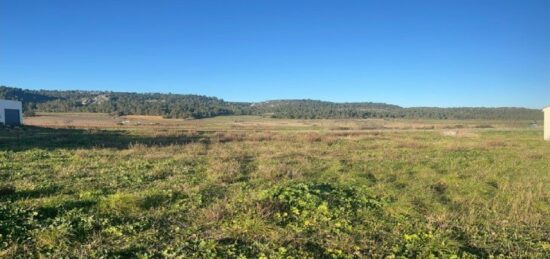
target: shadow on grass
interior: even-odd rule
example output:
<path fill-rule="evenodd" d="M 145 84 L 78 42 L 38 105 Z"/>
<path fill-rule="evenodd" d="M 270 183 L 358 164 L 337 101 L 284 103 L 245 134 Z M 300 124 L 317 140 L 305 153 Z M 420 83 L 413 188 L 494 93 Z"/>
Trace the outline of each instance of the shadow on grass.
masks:
<path fill-rule="evenodd" d="M 75 149 L 112 148 L 125 149 L 132 145 L 143 145 L 149 147 L 156 146 L 179 145 L 197 142 L 208 142 L 210 139 L 202 135 L 151 136 L 130 134 L 130 132 L 123 130 L 102 130 L 45 128 L 41 127 L 27 126 L 14 129 L 0 128 L 0 150 L 22 151 L 35 148 L 48 149 L 62 148 Z"/>
<path fill-rule="evenodd" d="M 54 218 L 67 211 L 74 209 L 90 210 L 94 206 L 97 204 L 97 201 L 91 200 L 72 200 L 64 202 L 64 203 L 54 207 L 47 206 L 45 207 L 41 207 L 37 208 L 38 215 L 37 218 L 42 220 L 50 218 Z"/>
<path fill-rule="evenodd" d="M 35 188 L 37 189 L 27 190 L 16 190 L 13 186 L 13 191 L 9 193 L 0 193 L 0 201 L 8 200 L 31 199 L 50 196 L 56 194 L 61 188 L 57 186 L 53 185 L 49 185 L 47 186 L 43 186 Z"/>

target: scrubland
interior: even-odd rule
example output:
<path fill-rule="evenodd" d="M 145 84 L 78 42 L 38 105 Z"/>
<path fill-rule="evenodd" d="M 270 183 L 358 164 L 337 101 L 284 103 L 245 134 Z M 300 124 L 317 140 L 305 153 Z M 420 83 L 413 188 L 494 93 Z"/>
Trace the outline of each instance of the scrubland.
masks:
<path fill-rule="evenodd" d="M 431 257 L 454 258 L 519 257 L 541 258 L 550 257 L 550 143 L 542 141 L 542 130 L 525 122 L 337 120 L 278 120 L 255 117 L 236 117 L 191 121 L 117 124 L 103 124 L 104 128 L 89 129 L 79 125 L 47 124 L 47 117 L 20 129 L 0 129 L 0 257 L 27 257 L 184 258 L 298 258 Z"/>

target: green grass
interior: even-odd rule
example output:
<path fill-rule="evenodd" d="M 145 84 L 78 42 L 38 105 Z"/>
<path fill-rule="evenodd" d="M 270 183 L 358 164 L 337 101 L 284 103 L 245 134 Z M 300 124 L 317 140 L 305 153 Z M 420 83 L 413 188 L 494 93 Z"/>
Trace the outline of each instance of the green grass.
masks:
<path fill-rule="evenodd" d="M 542 141 L 542 132 L 538 130 L 472 130 L 462 137 L 447 137 L 436 131 L 298 132 L 201 132 L 173 131 L 161 133 L 149 130 L 95 130 L 30 128 L 19 131 L 0 129 L 0 257 L 152 257 L 252 257 L 285 258 L 322 257 L 491 257 L 550 257 L 550 143 Z"/>

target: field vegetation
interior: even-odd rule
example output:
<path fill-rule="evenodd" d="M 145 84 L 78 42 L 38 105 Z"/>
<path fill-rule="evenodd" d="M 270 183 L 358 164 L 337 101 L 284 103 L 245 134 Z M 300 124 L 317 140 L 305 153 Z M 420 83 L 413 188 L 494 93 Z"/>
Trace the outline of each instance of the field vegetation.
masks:
<path fill-rule="evenodd" d="M 0 257 L 28 258 L 32 257 L 179 258 L 360 258 L 367 257 L 412 258 L 417 257 L 468 258 L 509 257 L 546 258 L 550 256 L 550 144 L 542 140 L 542 130 L 528 121 L 330 120 L 282 120 L 260 117 L 226 117 L 203 120 L 168 120 L 152 117 L 114 117 L 98 114 L 101 127 L 89 127 L 89 119 L 77 120 L 82 114 L 44 114 L 25 120 L 32 125 L 17 129 L 0 129 Z"/>

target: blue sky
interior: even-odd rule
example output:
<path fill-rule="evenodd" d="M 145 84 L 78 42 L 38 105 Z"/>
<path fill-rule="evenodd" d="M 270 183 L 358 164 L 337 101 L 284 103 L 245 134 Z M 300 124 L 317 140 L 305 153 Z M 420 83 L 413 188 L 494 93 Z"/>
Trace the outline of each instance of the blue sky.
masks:
<path fill-rule="evenodd" d="M 413 1 L 382 0 L 378 1 L 256 1 L 183 1 L 47 0 L 0 0 L 0 84 L 31 89 L 69 89 L 152 92 L 192 93 L 219 97 L 231 101 L 252 101 L 305 98 L 343 102 L 360 101 L 384 102 L 406 106 L 519 106 L 537 108 L 550 104 L 550 1 L 463 0 Z"/>

